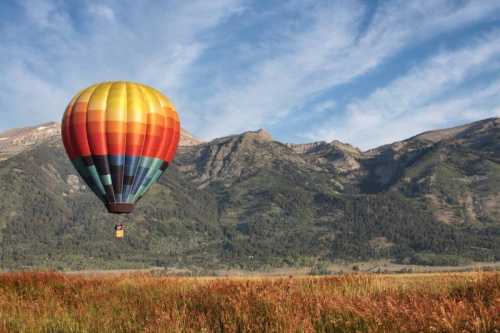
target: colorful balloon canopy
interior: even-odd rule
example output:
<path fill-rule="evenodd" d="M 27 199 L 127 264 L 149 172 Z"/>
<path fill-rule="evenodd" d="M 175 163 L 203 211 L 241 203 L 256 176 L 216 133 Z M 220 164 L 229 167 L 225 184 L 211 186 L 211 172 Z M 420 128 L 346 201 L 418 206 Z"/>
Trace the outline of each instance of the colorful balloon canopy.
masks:
<path fill-rule="evenodd" d="M 180 130 L 179 118 L 172 103 L 156 89 L 141 84 L 121 81 L 95 84 L 78 93 L 70 102 L 65 112 L 62 123 L 62 138 L 67 153 L 74 166 L 84 180 L 98 197 L 104 202 L 111 213 L 128 213 L 132 211 L 135 203 L 161 176 L 173 159 L 179 142 Z"/>

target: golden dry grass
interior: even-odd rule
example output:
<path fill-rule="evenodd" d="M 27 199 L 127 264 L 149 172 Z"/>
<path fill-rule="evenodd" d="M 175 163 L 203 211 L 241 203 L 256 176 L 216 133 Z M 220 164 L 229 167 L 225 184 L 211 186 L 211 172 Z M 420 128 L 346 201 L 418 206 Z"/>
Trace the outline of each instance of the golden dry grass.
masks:
<path fill-rule="evenodd" d="M 500 273 L 475 272 L 454 274 L 354 275 L 323 277 L 263 278 L 186 278 L 156 277 L 146 274 L 111 276 L 66 275 L 55 273 L 0 273 L 0 332 L 238 332 L 500 332 Z"/>

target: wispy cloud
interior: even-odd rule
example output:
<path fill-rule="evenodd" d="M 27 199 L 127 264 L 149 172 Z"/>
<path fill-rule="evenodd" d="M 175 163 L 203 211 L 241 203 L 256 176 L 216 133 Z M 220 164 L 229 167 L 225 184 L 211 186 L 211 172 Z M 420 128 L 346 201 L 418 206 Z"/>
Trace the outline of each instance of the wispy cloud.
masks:
<path fill-rule="evenodd" d="M 158 87 L 171 97 L 179 110 L 184 127 L 205 139 L 262 127 L 282 128 L 297 126 L 293 139 L 308 137 L 312 139 L 337 138 L 354 142 L 365 147 L 397 138 L 405 133 L 380 125 L 387 120 L 405 119 L 408 109 L 419 110 L 423 119 L 426 106 L 437 105 L 448 107 L 446 96 L 460 97 L 457 91 L 470 79 L 494 67 L 484 59 L 493 59 L 498 51 L 494 43 L 499 44 L 495 32 L 481 41 L 470 39 L 491 29 L 487 23 L 499 24 L 500 1 L 429 0 L 419 1 L 391 0 L 375 2 L 356 0 L 295 0 L 284 3 L 253 0 L 206 0 L 153 2 L 125 0 L 66 2 L 55 0 L 26 0 L 0 3 L 0 130 L 51 120 L 58 120 L 67 102 L 76 91 L 95 82 L 107 80 L 135 80 Z M 338 100 L 347 85 L 350 97 Z M 415 64 L 416 70 L 405 72 L 409 61 Z M 409 125 L 405 132 L 413 132 L 422 127 Z M 429 120 L 421 125 L 447 125 Z M 381 131 L 373 130 L 370 126 L 380 126 Z M 429 45 L 436 42 L 444 46 Z"/>
<path fill-rule="evenodd" d="M 335 101 L 331 100 L 327 100 L 320 103 L 319 103 L 312 108 L 312 112 L 315 113 L 322 113 L 332 111 L 336 108 L 337 104 Z"/>
<path fill-rule="evenodd" d="M 317 77 L 318 72 L 324 71 L 334 57 L 341 53 L 354 42 L 356 36 L 352 34 L 358 25 L 363 13 L 363 7 L 353 1 L 348 4 L 337 9 L 333 7 L 326 8 L 322 7 L 315 8 L 312 14 L 313 25 L 301 33 L 295 36 L 287 36 L 280 48 L 288 51 L 267 59 L 258 62 L 246 70 L 244 75 L 247 79 L 234 86 L 221 85 L 218 92 L 206 101 L 203 106 L 207 110 L 206 121 L 200 129 L 203 135 L 210 137 L 225 133 L 238 131 L 267 124 L 285 115 L 293 108 L 298 106 L 305 101 L 309 95 L 317 90 L 317 83 L 313 82 Z M 217 112 L 218 118 L 212 117 L 213 112 Z"/>
<path fill-rule="evenodd" d="M 378 146 L 383 143 L 393 142 L 400 139 L 404 139 L 428 130 L 439 129 L 443 128 L 445 123 L 449 127 L 459 125 L 481 119 L 500 116 L 498 105 L 500 105 L 500 79 L 487 85 L 468 90 L 467 94 L 462 95 L 441 101 L 433 103 L 404 114 L 380 126 L 372 137 L 374 143 L 366 144 L 367 141 L 363 141 L 364 148 L 370 148 Z"/>
<path fill-rule="evenodd" d="M 500 31 L 496 31 L 457 50 L 451 50 L 443 51 L 424 62 L 417 65 L 407 73 L 393 81 L 385 87 L 378 89 L 364 100 L 357 100 L 346 106 L 345 117 L 337 117 L 328 124 L 321 126 L 310 136 L 329 140 L 337 138 L 354 143 L 364 148 L 371 147 L 404 138 L 423 130 L 429 129 L 447 123 L 451 120 L 468 120 L 466 116 L 469 108 L 482 100 L 477 98 L 478 93 L 472 94 L 470 90 L 465 91 L 465 96 L 453 94 L 454 89 L 469 80 L 485 72 L 490 72 L 500 68 Z M 453 98 L 455 100 L 442 102 L 440 98 Z M 479 112 L 475 115 L 480 117 L 485 115 Z M 451 92 L 451 97 L 445 95 Z"/>
<path fill-rule="evenodd" d="M 99 4 L 90 4 L 88 9 L 89 13 L 96 16 L 110 21 L 114 21 L 115 19 L 115 15 L 113 9 L 105 5 Z"/>
<path fill-rule="evenodd" d="M 200 56 L 209 41 L 204 34 L 216 27 L 230 16 L 241 12 L 240 0 L 192 1 L 188 2 L 180 1 L 165 2 L 154 7 L 148 7 L 145 2 L 130 1 L 117 3 L 91 2 L 80 3 L 81 8 L 71 8 L 66 4 L 54 0 L 22 1 L 22 9 L 13 20 L 23 20 L 23 25 L 7 24 L 0 26 L 0 83 L 1 87 L 0 112 L 4 114 L 16 112 L 16 116 L 2 115 L 4 119 L 12 119 L 9 123 L 0 123 L 0 129 L 42 120 L 57 120 L 71 97 L 78 90 L 97 81 L 114 80 L 133 80 L 153 85 L 165 91 L 175 99 L 186 79 L 186 72 Z"/>
<path fill-rule="evenodd" d="M 367 8 L 361 3 L 353 1 L 337 1 L 316 6 L 311 11 L 311 25 L 300 32 L 286 36 L 284 43 L 288 51 L 262 59 L 244 71 L 247 80 L 242 80 L 239 84 L 221 85 L 217 93 L 198 107 L 205 111 L 204 118 L 197 131 L 207 138 L 251 128 L 264 127 L 277 121 L 286 121 L 286 117 L 307 106 L 316 96 L 324 91 L 349 82 L 373 70 L 405 48 L 490 15 L 493 9 L 500 6 L 491 2 L 468 2 L 461 6 L 454 5 L 447 1 L 428 1 L 423 4 L 405 1 L 385 1 L 377 10 L 367 28 L 362 30 Z M 215 112 L 219 116 L 211 117 Z"/>

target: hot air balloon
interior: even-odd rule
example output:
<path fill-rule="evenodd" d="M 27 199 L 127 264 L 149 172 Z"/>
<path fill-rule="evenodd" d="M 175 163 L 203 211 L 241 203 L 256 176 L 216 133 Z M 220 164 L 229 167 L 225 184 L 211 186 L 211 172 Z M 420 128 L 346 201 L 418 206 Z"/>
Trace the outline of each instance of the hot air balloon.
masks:
<path fill-rule="evenodd" d="M 77 171 L 89 187 L 106 206 L 110 213 L 130 213 L 134 209 L 134 205 L 161 176 L 173 160 L 179 142 L 180 125 L 177 113 L 172 103 L 157 90 L 142 84 L 121 81 L 98 83 L 83 90 L 74 96 L 67 107 L 62 120 L 62 137 L 64 146 L 68 156 Z"/>

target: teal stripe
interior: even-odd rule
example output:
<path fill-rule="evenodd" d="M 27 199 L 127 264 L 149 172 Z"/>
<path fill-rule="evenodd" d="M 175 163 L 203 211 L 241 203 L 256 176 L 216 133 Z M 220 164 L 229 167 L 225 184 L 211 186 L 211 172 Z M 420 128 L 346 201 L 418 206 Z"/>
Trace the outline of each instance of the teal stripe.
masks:
<path fill-rule="evenodd" d="M 163 173 L 163 171 L 159 169 L 158 169 L 153 176 L 139 194 L 139 198 L 143 196 L 149 189 L 154 183 L 156 183 Z"/>
<path fill-rule="evenodd" d="M 132 184 L 132 190 L 134 187 L 138 189 L 137 190 L 134 195 L 131 191 L 125 199 L 126 202 L 133 203 L 137 200 L 138 196 L 143 184 L 135 184 L 138 180 L 139 175 L 138 173 L 140 168 L 144 168 L 149 169 L 144 178 L 145 180 L 150 170 L 150 165 L 154 162 L 155 158 L 148 157 L 144 156 L 140 158 L 140 159 L 135 176 L 134 175 L 134 184 Z M 139 186 L 138 188 L 135 186 Z"/>
<path fill-rule="evenodd" d="M 95 167 L 87 167 L 83 161 L 84 160 L 80 157 L 71 161 L 73 165 L 85 182 L 90 188 L 101 200 L 105 201 L 105 192 L 103 187 L 101 183 Z"/>
<path fill-rule="evenodd" d="M 164 161 L 161 159 L 153 158 L 149 158 L 151 159 L 149 168 L 145 178 L 145 182 L 142 184 L 140 186 L 133 198 L 134 202 L 146 192 L 154 182 L 153 179 L 156 173 L 160 168 Z"/>
<path fill-rule="evenodd" d="M 100 175 L 95 165 L 87 166 L 82 158 L 79 157 L 71 161 L 73 165 L 85 182 L 90 188 L 102 201 L 106 202 L 107 200 L 105 186 L 112 186 L 112 178 L 110 174 L 104 175 Z M 145 194 L 154 183 L 157 182 L 163 173 L 161 169 L 164 162 L 162 159 L 147 157 L 140 157 L 138 163 L 138 167 L 146 169 L 146 174 L 141 184 L 136 184 L 140 186 L 134 196 L 131 192 L 127 198 L 122 198 L 122 202 L 134 203 L 136 201 Z"/>
<path fill-rule="evenodd" d="M 107 175 L 102 175 L 100 176 L 103 184 L 105 185 L 103 186 L 111 186 L 112 184 L 112 179 L 110 174 L 105 174 Z"/>
<path fill-rule="evenodd" d="M 143 167 L 148 167 L 154 162 L 155 158 L 147 157 L 141 157 L 140 166 Z"/>
<path fill-rule="evenodd" d="M 97 170 L 95 166 L 96 165 L 92 165 L 87 167 L 91 175 L 93 181 L 98 187 L 104 196 L 106 194 L 105 190 L 100 178 Z"/>
<path fill-rule="evenodd" d="M 84 164 L 81 158 L 78 158 L 71 161 L 73 165 L 78 172 L 85 181 L 86 182 L 88 182 L 91 178 L 86 166 Z"/>

